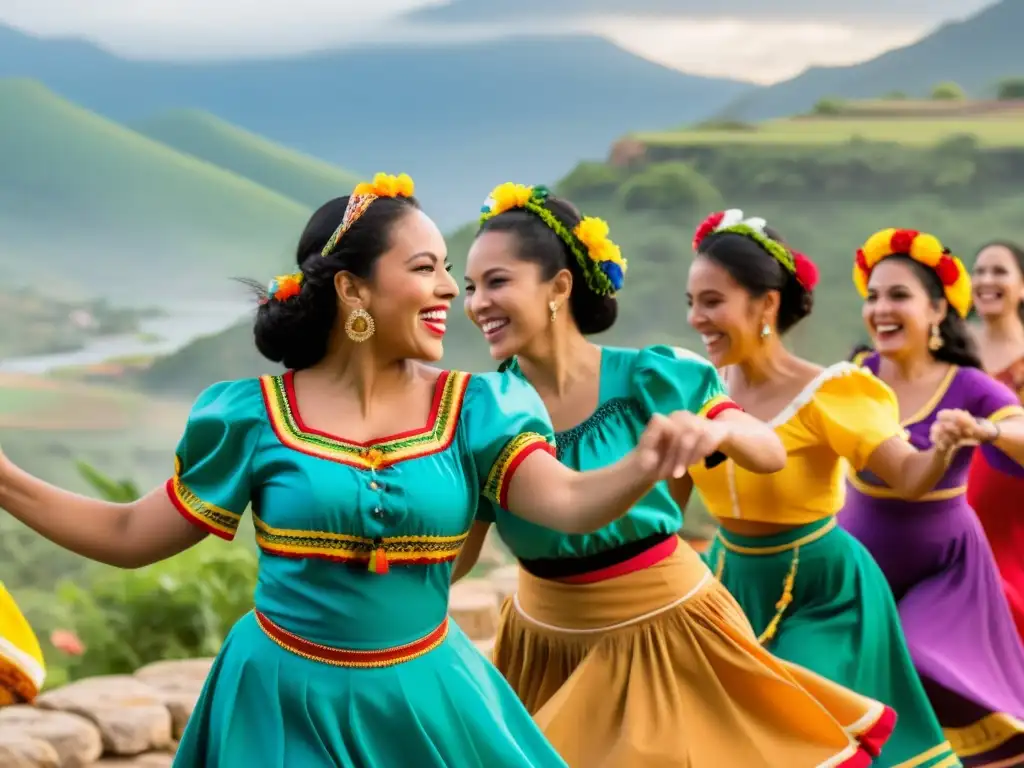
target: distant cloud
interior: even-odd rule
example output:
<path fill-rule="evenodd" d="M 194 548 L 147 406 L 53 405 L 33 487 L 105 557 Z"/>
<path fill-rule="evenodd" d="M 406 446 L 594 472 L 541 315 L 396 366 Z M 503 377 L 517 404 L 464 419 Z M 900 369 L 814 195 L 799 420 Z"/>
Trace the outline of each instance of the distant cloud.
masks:
<path fill-rule="evenodd" d="M 943 18 L 962 15 L 987 4 L 989 0 L 831 0 L 721 0 L 717 4 L 688 0 L 490 0 L 346 0 L 0 0 L 0 22 L 40 36 L 81 36 L 125 57 L 145 59 L 224 59 L 288 55 L 358 43 L 393 42 L 413 45 L 486 40 L 514 34 L 558 34 L 588 32 L 605 36 L 638 55 L 693 73 L 771 82 L 795 75 L 808 66 L 855 63 L 918 38 Z M 862 18 L 859 24 L 835 19 L 846 8 L 856 8 Z M 564 11 L 559 18 L 552 15 L 552 6 Z M 758 10 L 771 7 L 771 19 Z"/>

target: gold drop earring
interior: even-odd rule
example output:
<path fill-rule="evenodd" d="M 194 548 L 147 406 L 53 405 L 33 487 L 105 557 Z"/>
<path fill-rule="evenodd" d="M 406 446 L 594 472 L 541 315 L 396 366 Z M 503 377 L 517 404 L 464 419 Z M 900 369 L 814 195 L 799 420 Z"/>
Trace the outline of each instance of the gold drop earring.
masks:
<path fill-rule="evenodd" d="M 939 327 L 937 324 L 933 324 L 930 328 L 928 344 L 928 349 L 933 352 L 940 350 L 944 345 L 944 341 L 941 335 Z"/>
<path fill-rule="evenodd" d="M 558 306 L 555 301 L 550 301 L 548 306 L 550 311 L 550 320 L 553 324 L 556 321 Z"/>
<path fill-rule="evenodd" d="M 760 337 L 763 343 L 772 333 L 772 330 L 768 322 L 764 321 L 762 325 L 760 333 Z"/>

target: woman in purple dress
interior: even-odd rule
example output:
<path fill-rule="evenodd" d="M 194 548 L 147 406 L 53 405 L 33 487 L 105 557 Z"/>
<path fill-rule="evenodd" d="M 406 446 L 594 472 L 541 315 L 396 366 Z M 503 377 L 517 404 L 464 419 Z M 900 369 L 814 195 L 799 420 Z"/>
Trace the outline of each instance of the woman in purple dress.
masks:
<path fill-rule="evenodd" d="M 921 451 L 933 445 L 949 452 L 949 469 L 934 491 L 913 502 L 898 499 L 882 480 L 867 471 L 851 474 L 840 524 L 868 548 L 884 572 L 896 597 L 909 649 L 947 737 L 965 766 L 999 768 L 1024 765 L 1024 647 L 1015 629 L 991 551 L 977 517 L 965 501 L 966 474 L 973 450 L 964 444 L 986 443 L 1019 463 L 1024 463 L 1024 413 L 1014 393 L 984 373 L 963 319 L 970 307 L 970 280 L 962 264 L 931 235 L 892 228 L 873 235 L 858 252 L 853 280 L 865 300 L 863 317 L 877 351 L 861 356 L 861 362 L 895 391 L 909 439 Z"/>

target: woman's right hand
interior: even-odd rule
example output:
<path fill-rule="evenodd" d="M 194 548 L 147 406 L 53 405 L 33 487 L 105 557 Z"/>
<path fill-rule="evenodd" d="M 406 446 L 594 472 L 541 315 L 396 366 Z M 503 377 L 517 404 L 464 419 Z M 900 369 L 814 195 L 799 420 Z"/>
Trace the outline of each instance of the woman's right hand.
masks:
<path fill-rule="evenodd" d="M 640 471 L 653 482 L 684 477 L 689 466 L 699 462 L 717 451 L 728 435 L 728 427 L 686 411 L 678 411 L 668 416 L 657 414 L 651 418 L 639 440 L 635 452 Z"/>

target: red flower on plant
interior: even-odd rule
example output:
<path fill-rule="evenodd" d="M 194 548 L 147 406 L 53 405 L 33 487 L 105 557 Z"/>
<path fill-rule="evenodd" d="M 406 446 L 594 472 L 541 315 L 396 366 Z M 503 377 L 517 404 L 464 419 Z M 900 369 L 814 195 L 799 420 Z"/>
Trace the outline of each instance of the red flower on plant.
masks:
<path fill-rule="evenodd" d="M 714 231 L 721 223 L 725 214 L 724 212 L 717 212 L 708 216 L 697 228 L 695 232 L 692 244 L 692 248 L 695 253 L 699 250 L 700 243 Z"/>
<path fill-rule="evenodd" d="M 893 254 L 909 254 L 913 241 L 921 233 L 913 230 L 896 230 L 893 234 L 890 240 L 890 247 Z"/>
<path fill-rule="evenodd" d="M 80 656 L 84 653 L 86 649 L 83 643 L 73 631 L 61 629 L 57 629 L 52 632 L 50 636 L 50 642 L 56 649 L 68 655 L 76 656 Z"/>
<path fill-rule="evenodd" d="M 793 256 L 795 269 L 795 276 L 797 280 L 804 289 L 808 291 L 813 291 L 817 284 L 819 279 L 819 271 L 816 265 L 804 254 L 797 252 L 793 252 Z"/>

